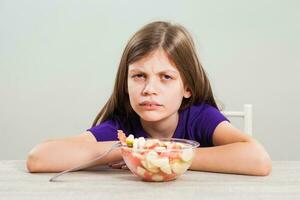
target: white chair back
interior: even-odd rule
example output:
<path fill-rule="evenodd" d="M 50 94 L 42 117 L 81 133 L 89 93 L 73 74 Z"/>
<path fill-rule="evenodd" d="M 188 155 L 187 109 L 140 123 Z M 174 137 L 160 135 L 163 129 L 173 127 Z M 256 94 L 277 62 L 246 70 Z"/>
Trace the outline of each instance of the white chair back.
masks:
<path fill-rule="evenodd" d="M 252 104 L 244 104 L 243 107 L 244 108 L 243 111 L 220 111 L 227 117 L 236 117 L 243 118 L 244 120 L 244 132 L 252 136 L 253 124 L 253 111 Z"/>

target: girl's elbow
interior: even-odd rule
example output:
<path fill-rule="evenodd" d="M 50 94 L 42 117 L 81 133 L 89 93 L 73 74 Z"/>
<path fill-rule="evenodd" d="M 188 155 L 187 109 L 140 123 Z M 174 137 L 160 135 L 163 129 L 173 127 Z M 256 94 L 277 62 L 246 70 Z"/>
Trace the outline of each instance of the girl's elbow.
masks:
<path fill-rule="evenodd" d="M 258 158 L 257 171 L 257 175 L 262 176 L 267 176 L 271 173 L 272 169 L 272 161 L 270 157 L 266 152 L 264 155 L 260 156 L 259 160 Z"/>
<path fill-rule="evenodd" d="M 35 155 L 31 154 L 29 154 L 26 161 L 26 165 L 28 172 L 32 173 L 37 172 L 38 172 L 37 163 L 37 159 Z"/>
<path fill-rule="evenodd" d="M 39 171 L 39 167 L 38 164 L 40 161 L 40 149 L 42 145 L 43 144 L 38 144 L 40 145 L 35 146 L 28 154 L 26 162 L 26 165 L 27 169 L 30 173 L 37 172 Z"/>

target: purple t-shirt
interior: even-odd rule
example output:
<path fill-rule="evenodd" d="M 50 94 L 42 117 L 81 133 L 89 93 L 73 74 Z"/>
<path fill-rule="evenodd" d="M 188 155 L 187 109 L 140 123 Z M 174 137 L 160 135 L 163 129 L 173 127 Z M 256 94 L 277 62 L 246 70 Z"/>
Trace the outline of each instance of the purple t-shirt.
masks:
<path fill-rule="evenodd" d="M 197 104 L 180 111 L 179 112 L 179 120 L 175 131 L 172 138 L 177 138 L 193 140 L 200 142 L 200 147 L 208 147 L 213 146 L 212 140 L 212 136 L 215 129 L 220 122 L 225 121 L 230 122 L 218 109 L 208 104 Z M 118 140 L 117 135 L 117 130 L 119 129 L 123 130 L 126 135 L 132 134 L 136 137 L 142 137 L 149 138 L 148 134 L 144 130 L 137 114 L 137 117 L 133 117 L 130 121 L 126 120 L 126 122 L 119 120 L 107 120 L 87 130 L 91 132 L 95 137 L 97 141 L 111 141 Z"/>

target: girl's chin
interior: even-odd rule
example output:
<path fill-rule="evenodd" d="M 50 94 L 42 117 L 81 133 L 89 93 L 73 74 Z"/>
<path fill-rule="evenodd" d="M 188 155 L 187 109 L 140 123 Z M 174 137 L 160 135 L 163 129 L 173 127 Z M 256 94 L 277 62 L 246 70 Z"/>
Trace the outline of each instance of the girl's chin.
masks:
<path fill-rule="evenodd" d="M 162 114 L 157 113 L 153 113 L 147 112 L 149 113 L 141 112 L 137 114 L 141 117 L 139 118 L 141 118 L 145 121 L 157 121 L 161 120 L 164 116 L 160 115 Z"/>

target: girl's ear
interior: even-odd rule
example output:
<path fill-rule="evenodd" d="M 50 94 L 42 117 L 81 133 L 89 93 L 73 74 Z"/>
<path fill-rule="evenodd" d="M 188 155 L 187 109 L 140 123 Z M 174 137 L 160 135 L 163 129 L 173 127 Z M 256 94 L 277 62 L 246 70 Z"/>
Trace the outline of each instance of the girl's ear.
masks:
<path fill-rule="evenodd" d="M 190 98 L 191 97 L 191 93 L 190 89 L 186 87 L 183 95 L 184 98 Z"/>

